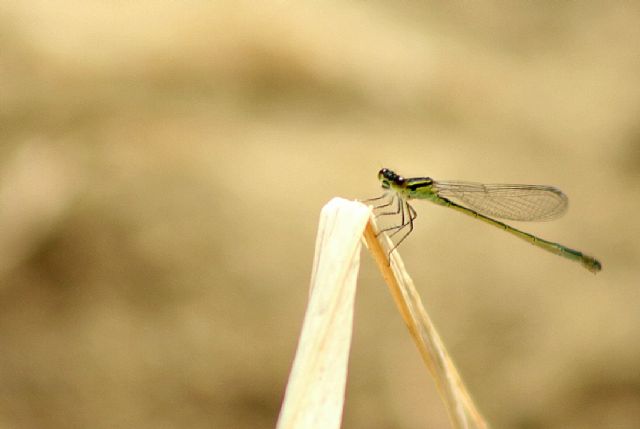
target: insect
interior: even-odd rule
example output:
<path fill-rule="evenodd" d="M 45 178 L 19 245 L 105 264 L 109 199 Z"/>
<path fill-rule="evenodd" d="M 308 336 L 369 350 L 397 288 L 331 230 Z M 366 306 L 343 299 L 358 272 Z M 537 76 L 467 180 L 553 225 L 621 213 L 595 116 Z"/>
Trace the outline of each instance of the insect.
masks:
<path fill-rule="evenodd" d="M 406 178 L 387 168 L 382 168 L 378 173 L 378 177 L 385 192 L 382 196 L 365 201 L 389 200 L 373 208 L 380 209 L 395 206 L 395 211 L 382 212 L 377 216 L 400 215 L 401 219 L 400 224 L 382 230 L 381 232 L 392 231 L 392 236 L 403 230 L 407 231 L 390 251 L 389 256 L 412 231 L 417 214 L 414 208 L 409 204 L 409 200 L 428 200 L 438 205 L 450 208 L 501 229 L 547 251 L 577 262 L 590 271 L 596 274 L 603 267 L 598 260 L 577 250 L 541 238 L 508 225 L 493 218 L 498 218 L 519 221 L 540 221 L 551 220 L 563 215 L 568 206 L 568 197 L 555 187 L 540 185 L 484 184 L 459 181 L 437 181 L 428 177 L 420 177 Z"/>

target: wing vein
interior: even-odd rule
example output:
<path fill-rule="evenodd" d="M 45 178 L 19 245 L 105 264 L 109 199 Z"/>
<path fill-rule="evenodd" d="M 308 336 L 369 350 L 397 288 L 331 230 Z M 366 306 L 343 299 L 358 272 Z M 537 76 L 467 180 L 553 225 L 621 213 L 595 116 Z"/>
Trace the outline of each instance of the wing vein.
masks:
<path fill-rule="evenodd" d="M 565 194 L 556 188 L 550 186 L 540 185 L 496 184 L 483 184 L 470 182 L 452 181 L 439 181 L 434 183 L 434 189 L 438 195 L 450 199 L 484 215 L 518 221 L 543 221 L 555 219 L 563 214 L 568 206 L 568 199 Z"/>

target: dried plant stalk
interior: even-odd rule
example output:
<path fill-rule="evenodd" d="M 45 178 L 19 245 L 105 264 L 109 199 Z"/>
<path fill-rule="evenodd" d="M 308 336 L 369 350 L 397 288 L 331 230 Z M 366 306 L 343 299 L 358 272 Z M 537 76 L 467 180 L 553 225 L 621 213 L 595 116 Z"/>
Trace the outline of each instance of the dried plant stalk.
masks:
<path fill-rule="evenodd" d="M 426 365 L 435 381 L 439 392 L 447 408 L 453 427 L 457 429 L 477 428 L 482 429 L 489 427 L 475 406 L 426 311 L 397 250 L 390 255 L 390 261 L 387 260 L 387 253 L 376 236 L 377 227 L 373 216 L 365 230 L 364 235 L 367 245 L 373 256 L 409 331 Z M 392 244 L 388 236 L 384 234 L 379 237 L 384 239 L 386 248 L 390 249 Z"/>
<path fill-rule="evenodd" d="M 394 300 L 444 401 L 454 428 L 459 429 L 475 428 L 484 429 L 488 427 L 473 403 L 459 375 L 426 312 L 397 251 L 392 254 L 390 264 L 375 232 L 377 228 L 370 208 L 360 203 L 334 198 L 322 210 L 316 245 L 309 300 L 301 335 L 276 429 L 336 429 L 340 427 L 343 410 L 348 358 L 352 333 L 353 310 L 361 244 L 363 236 L 390 290 Z M 383 235 L 387 249 L 391 243 L 387 236 Z"/>
<path fill-rule="evenodd" d="M 316 245 L 309 300 L 297 351 L 276 429 L 336 429 L 340 427 L 343 407 L 348 361 L 352 332 L 353 308 L 363 231 L 370 216 L 370 208 L 356 202 L 334 198 L 322 210 Z"/>

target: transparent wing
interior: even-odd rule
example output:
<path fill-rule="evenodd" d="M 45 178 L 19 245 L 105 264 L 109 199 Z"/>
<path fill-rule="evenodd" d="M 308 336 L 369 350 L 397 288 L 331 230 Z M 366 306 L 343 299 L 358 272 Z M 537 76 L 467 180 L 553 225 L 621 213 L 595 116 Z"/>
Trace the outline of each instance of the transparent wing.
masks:
<path fill-rule="evenodd" d="M 545 221 L 559 217 L 565 212 L 568 206 L 568 199 L 566 195 L 554 187 L 537 185 L 489 184 L 455 181 L 434 182 L 434 189 L 438 195 L 452 200 L 482 214 L 493 217 L 518 221 Z"/>

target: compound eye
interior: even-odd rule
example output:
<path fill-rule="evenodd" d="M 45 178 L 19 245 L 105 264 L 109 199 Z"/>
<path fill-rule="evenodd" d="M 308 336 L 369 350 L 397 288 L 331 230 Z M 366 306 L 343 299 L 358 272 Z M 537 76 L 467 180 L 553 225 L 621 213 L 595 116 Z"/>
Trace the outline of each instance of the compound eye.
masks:
<path fill-rule="evenodd" d="M 398 176 L 395 181 L 396 181 L 396 183 L 401 185 L 405 183 L 406 179 L 402 176 Z"/>

